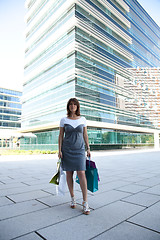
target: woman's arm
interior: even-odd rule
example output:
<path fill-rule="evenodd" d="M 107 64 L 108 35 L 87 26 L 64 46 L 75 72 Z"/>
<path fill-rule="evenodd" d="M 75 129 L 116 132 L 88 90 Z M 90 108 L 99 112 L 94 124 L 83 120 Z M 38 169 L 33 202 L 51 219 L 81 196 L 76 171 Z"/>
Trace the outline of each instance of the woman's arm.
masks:
<path fill-rule="evenodd" d="M 89 144 L 87 131 L 87 127 L 84 127 L 83 135 L 84 139 L 87 149 L 87 156 L 90 157 L 91 156 Z"/>
<path fill-rule="evenodd" d="M 59 150 L 58 157 L 61 158 L 62 158 L 62 153 L 61 149 L 64 135 L 64 127 L 60 127 L 59 133 L 58 144 Z"/>

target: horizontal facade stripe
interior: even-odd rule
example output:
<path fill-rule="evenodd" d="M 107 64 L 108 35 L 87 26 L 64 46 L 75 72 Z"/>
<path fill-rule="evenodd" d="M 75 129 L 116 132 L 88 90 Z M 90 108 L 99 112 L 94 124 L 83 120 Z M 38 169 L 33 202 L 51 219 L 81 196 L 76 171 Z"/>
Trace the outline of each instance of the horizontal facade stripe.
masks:
<path fill-rule="evenodd" d="M 49 68 L 51 67 L 62 59 L 67 57 L 67 55 L 71 55 L 70 54 L 75 52 L 75 43 L 73 42 L 69 44 L 65 48 L 58 52 L 53 56 L 43 63 L 42 62 L 41 67 L 40 69 L 36 69 L 34 70 L 29 74 L 25 77 L 24 82 L 24 83 L 32 79 L 33 77 L 34 79 L 37 75 L 41 74 Z"/>
<path fill-rule="evenodd" d="M 132 43 L 132 39 L 130 38 L 128 34 L 127 34 L 118 27 L 111 22 L 111 21 L 106 18 L 94 8 L 83 0 L 79 0 L 78 5 L 80 6 L 94 17 L 107 26 L 121 37 L 126 41 L 131 44 Z"/>
<path fill-rule="evenodd" d="M 76 24 L 77 28 L 78 27 L 87 33 L 99 40 L 103 43 L 107 45 L 119 53 L 127 58 L 132 61 L 133 60 L 133 56 L 130 52 L 125 49 L 121 47 L 116 43 L 109 38 L 110 37 L 105 36 L 101 33 L 91 26 L 84 22 L 79 19 L 77 19 Z"/>
<path fill-rule="evenodd" d="M 129 6 L 122 0 L 115 0 L 120 6 L 128 12 L 129 12 Z"/>
<path fill-rule="evenodd" d="M 59 11 L 56 11 L 54 15 L 53 15 L 42 25 L 40 29 L 39 29 L 33 34 L 32 35 L 28 42 L 26 44 L 26 48 L 29 48 L 33 43 L 37 41 L 37 39 L 41 38 L 41 36 L 43 36 L 47 30 L 48 29 L 50 29 L 52 25 L 54 25 L 58 20 L 60 18 L 66 13 L 68 8 L 71 7 L 74 1 L 75 0 L 68 0 L 57 10 Z"/>
<path fill-rule="evenodd" d="M 126 132 L 126 131 L 138 133 L 160 133 L 158 130 L 150 129 L 148 128 L 134 127 L 126 125 L 114 124 L 104 122 L 100 122 L 87 120 L 87 127 L 91 127 L 108 129 L 121 130 Z M 59 121 L 58 121 L 51 124 L 46 124 L 38 126 L 35 126 L 22 129 L 24 128 L 22 128 L 20 132 L 33 132 L 45 130 L 50 129 L 59 128 Z"/>
<path fill-rule="evenodd" d="M 26 57 L 25 62 L 25 67 L 26 67 L 30 64 L 37 59 L 38 59 L 38 57 L 44 53 L 45 54 L 48 48 L 52 45 L 56 44 L 56 43 L 59 39 L 64 37 L 66 34 L 68 32 L 75 27 L 76 21 L 77 20 L 73 17 L 72 17 L 63 25 L 55 31 L 53 35 L 52 35 L 48 38 L 46 38 L 42 44 L 33 52 Z M 65 28 L 65 33 L 64 31 Z"/>
<path fill-rule="evenodd" d="M 56 0 L 52 0 L 54 1 L 49 1 L 45 4 L 43 8 L 41 8 L 39 12 L 38 11 L 38 15 L 37 13 L 34 18 L 27 26 L 25 30 L 25 35 L 27 36 L 36 28 L 39 23 L 41 23 L 41 20 L 42 22 L 44 18 L 47 17 L 48 13 L 49 13 L 56 3 Z"/>
<path fill-rule="evenodd" d="M 34 89 L 27 94 L 24 94 L 26 95 L 22 97 L 22 102 L 28 101 L 30 99 L 34 98 L 39 95 L 40 95 L 44 92 L 46 92 L 50 90 L 58 87 L 68 82 L 73 79 L 74 79 L 74 69 L 70 69 L 72 70 L 67 71 L 64 73 L 60 75 L 55 78 L 54 77 L 54 82 L 53 79 L 48 82 L 47 83 L 42 85 L 35 89 Z"/>
<path fill-rule="evenodd" d="M 105 0 L 97 0 L 105 7 L 114 15 L 122 22 L 129 28 L 131 27 L 131 25 L 129 21 L 118 11 L 107 1 Z"/>
<path fill-rule="evenodd" d="M 47 0 L 36 0 L 32 6 L 33 7 L 29 7 L 27 13 L 25 17 L 25 21 L 27 22 L 31 21 L 30 20 L 39 9 L 46 1 Z M 29 4 L 31 3 L 28 4 L 27 1 L 25 5 L 26 5 L 27 8 L 27 5 L 31 5 Z"/>
<path fill-rule="evenodd" d="M 128 73 L 127 70 L 122 67 L 118 64 L 111 60 L 106 57 L 104 57 L 101 55 L 92 50 L 85 46 L 84 45 L 76 44 L 75 49 L 79 52 L 86 55 L 86 56 L 90 57 L 95 60 L 106 65 L 106 66 L 110 67 L 115 70 L 117 71 L 126 77 L 128 77 Z"/>

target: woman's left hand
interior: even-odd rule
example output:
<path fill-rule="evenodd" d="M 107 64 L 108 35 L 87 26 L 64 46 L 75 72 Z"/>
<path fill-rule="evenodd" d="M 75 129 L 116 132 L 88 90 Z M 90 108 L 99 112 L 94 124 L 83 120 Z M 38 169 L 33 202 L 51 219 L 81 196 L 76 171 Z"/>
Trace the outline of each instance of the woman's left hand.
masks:
<path fill-rule="evenodd" d="M 88 149 L 87 152 L 87 157 L 91 157 L 90 149 Z"/>

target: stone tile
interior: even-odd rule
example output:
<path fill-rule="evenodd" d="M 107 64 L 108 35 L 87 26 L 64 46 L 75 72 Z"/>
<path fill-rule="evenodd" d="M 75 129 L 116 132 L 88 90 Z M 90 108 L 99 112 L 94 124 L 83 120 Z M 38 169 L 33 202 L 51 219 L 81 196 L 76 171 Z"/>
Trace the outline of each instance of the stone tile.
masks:
<path fill-rule="evenodd" d="M 160 202 L 157 203 L 141 212 L 135 216 L 128 219 L 129 222 L 134 223 L 147 228 L 150 229 L 151 229 L 160 233 Z"/>
<path fill-rule="evenodd" d="M 130 194 L 117 191 L 113 190 L 107 192 L 103 192 L 103 193 L 93 196 L 90 196 L 88 199 L 88 201 L 90 208 L 95 209 L 102 207 L 119 200 L 128 196 L 130 196 Z M 79 204 L 82 204 L 80 203 L 82 202 L 78 201 Z"/>
<path fill-rule="evenodd" d="M 125 181 L 133 182 L 133 183 L 136 183 L 145 179 L 139 176 L 132 176 L 132 177 L 123 178 L 123 180 L 125 180 Z M 141 186 L 142 184 L 140 184 Z M 146 179 L 146 178 L 145 178 Z"/>
<path fill-rule="evenodd" d="M 128 183 L 124 181 L 120 180 L 121 181 L 116 181 L 108 183 L 101 185 L 99 185 L 99 189 L 97 193 L 97 194 L 111 190 L 121 187 L 128 185 Z"/>
<path fill-rule="evenodd" d="M 22 182 L 24 183 L 31 186 L 44 184 L 48 184 L 50 180 L 50 178 L 46 178 L 48 179 L 42 179 L 44 180 L 40 179 L 41 180 L 37 179 L 36 180 L 34 179 L 28 181 L 26 180 Z"/>
<path fill-rule="evenodd" d="M 18 183 L 20 182 L 16 183 L 6 184 L 0 185 L 0 190 L 11 189 L 21 187 L 25 187 L 26 185 L 22 183 Z"/>
<path fill-rule="evenodd" d="M 155 178 L 151 178 L 140 181 L 139 180 L 136 184 L 142 185 L 150 187 L 160 184 L 160 178 L 159 178 L 153 177 Z"/>
<path fill-rule="evenodd" d="M 128 184 L 127 186 L 119 187 L 121 188 L 116 188 L 117 190 L 126 192 L 131 193 L 136 193 L 146 190 L 148 187 L 136 185 L 137 184 Z"/>
<path fill-rule="evenodd" d="M 139 205 L 148 207 L 159 201 L 160 201 L 160 196 L 156 196 L 156 195 L 149 194 L 142 192 L 135 194 L 131 196 L 125 198 L 121 201 L 129 202 L 134 204 L 138 204 Z"/>
<path fill-rule="evenodd" d="M 2 220 L 13 217 L 28 213 L 37 211 L 43 209 L 47 208 L 47 206 L 35 200 L 32 200 L 30 201 L 19 203 L 14 204 L 1 207 L 0 208 L 0 220 Z"/>
<path fill-rule="evenodd" d="M 0 239 L 6 240 L 10 240 L 14 238 L 19 237 L 23 235 L 28 234 L 39 229 L 52 225 L 57 223 L 71 218 L 75 219 L 75 217 L 82 214 L 82 213 L 80 209 L 72 209 L 66 205 L 56 206 L 58 207 L 48 208 L 40 211 L 34 212 L 27 214 L 0 221 Z M 53 236 L 52 235 L 52 240 L 53 240 Z"/>
<path fill-rule="evenodd" d="M 15 239 L 16 240 L 42 240 L 42 238 L 35 233 L 29 233 L 31 234 L 24 235 Z"/>
<path fill-rule="evenodd" d="M 119 225 L 104 233 L 94 238 L 96 240 L 145 240 L 159 240 L 160 238 L 160 234 L 157 233 L 149 230 L 142 227 L 136 226 L 136 225 L 125 222 L 121 224 L 119 224 Z"/>
<path fill-rule="evenodd" d="M 71 194 L 67 193 L 63 196 L 50 196 L 36 199 L 46 205 L 51 207 L 61 205 L 67 203 L 68 203 L 69 206 L 71 200 L 70 195 Z M 75 196 L 77 202 L 78 199 L 82 199 L 82 193 L 77 191 L 75 191 Z"/>
<path fill-rule="evenodd" d="M 9 195 L 8 197 L 12 200 L 17 203 L 17 202 L 21 202 L 30 200 L 39 198 L 43 197 L 50 196 L 50 194 L 46 192 L 39 190 L 35 190 L 37 191 L 32 191 L 30 192 L 17 194 L 13 195 Z"/>
<path fill-rule="evenodd" d="M 11 204 L 13 204 L 13 202 L 6 197 L 0 197 L 0 207 L 3 206 Z"/>
<path fill-rule="evenodd" d="M 106 177 L 107 176 L 103 177 L 101 176 L 99 183 L 99 185 L 102 185 L 103 184 L 112 182 L 120 180 L 118 181 L 122 180 L 120 178 L 116 176 Z"/>
<path fill-rule="evenodd" d="M 158 185 L 153 187 L 152 187 L 144 191 L 144 192 L 153 194 L 160 195 L 160 185 Z"/>
<path fill-rule="evenodd" d="M 47 188 L 52 189 L 53 187 L 54 191 L 56 189 L 54 184 L 50 185 L 52 184 L 47 183 L 45 184 L 38 185 L 28 186 L 24 185 L 24 187 L 19 187 L 12 189 L 5 189 L 0 191 L 0 196 L 6 196 L 14 194 L 17 194 L 30 192 L 36 190 L 34 191 L 38 190 L 49 189 Z"/>
<path fill-rule="evenodd" d="M 143 210 L 145 208 L 129 204 L 125 204 L 121 202 L 117 202 L 98 209 L 91 212 L 89 216 L 83 215 L 79 216 L 57 224 L 37 231 L 42 237 L 48 240 L 53 240 L 53 235 L 56 240 L 60 240 L 65 239 L 67 232 L 67 239 L 77 239 L 75 240 L 89 239 L 103 232 L 117 224 L 123 221 L 127 218 Z"/>

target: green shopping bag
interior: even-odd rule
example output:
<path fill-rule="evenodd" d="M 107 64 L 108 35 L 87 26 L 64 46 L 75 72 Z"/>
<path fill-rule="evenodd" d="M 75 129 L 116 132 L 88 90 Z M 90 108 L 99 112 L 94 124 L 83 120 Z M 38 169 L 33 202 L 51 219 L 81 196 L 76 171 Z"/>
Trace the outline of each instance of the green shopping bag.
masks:
<path fill-rule="evenodd" d="M 53 183 L 54 184 L 59 185 L 60 173 L 60 163 L 62 162 L 58 161 L 57 164 L 57 171 L 52 178 L 49 183 Z"/>
<path fill-rule="evenodd" d="M 89 165 L 90 166 L 86 166 L 86 171 L 85 171 L 87 182 L 87 189 L 92 192 L 96 192 L 98 189 L 98 173 L 97 168 L 94 168 Z M 77 175 L 76 178 L 76 182 L 79 183 L 79 179 Z"/>

